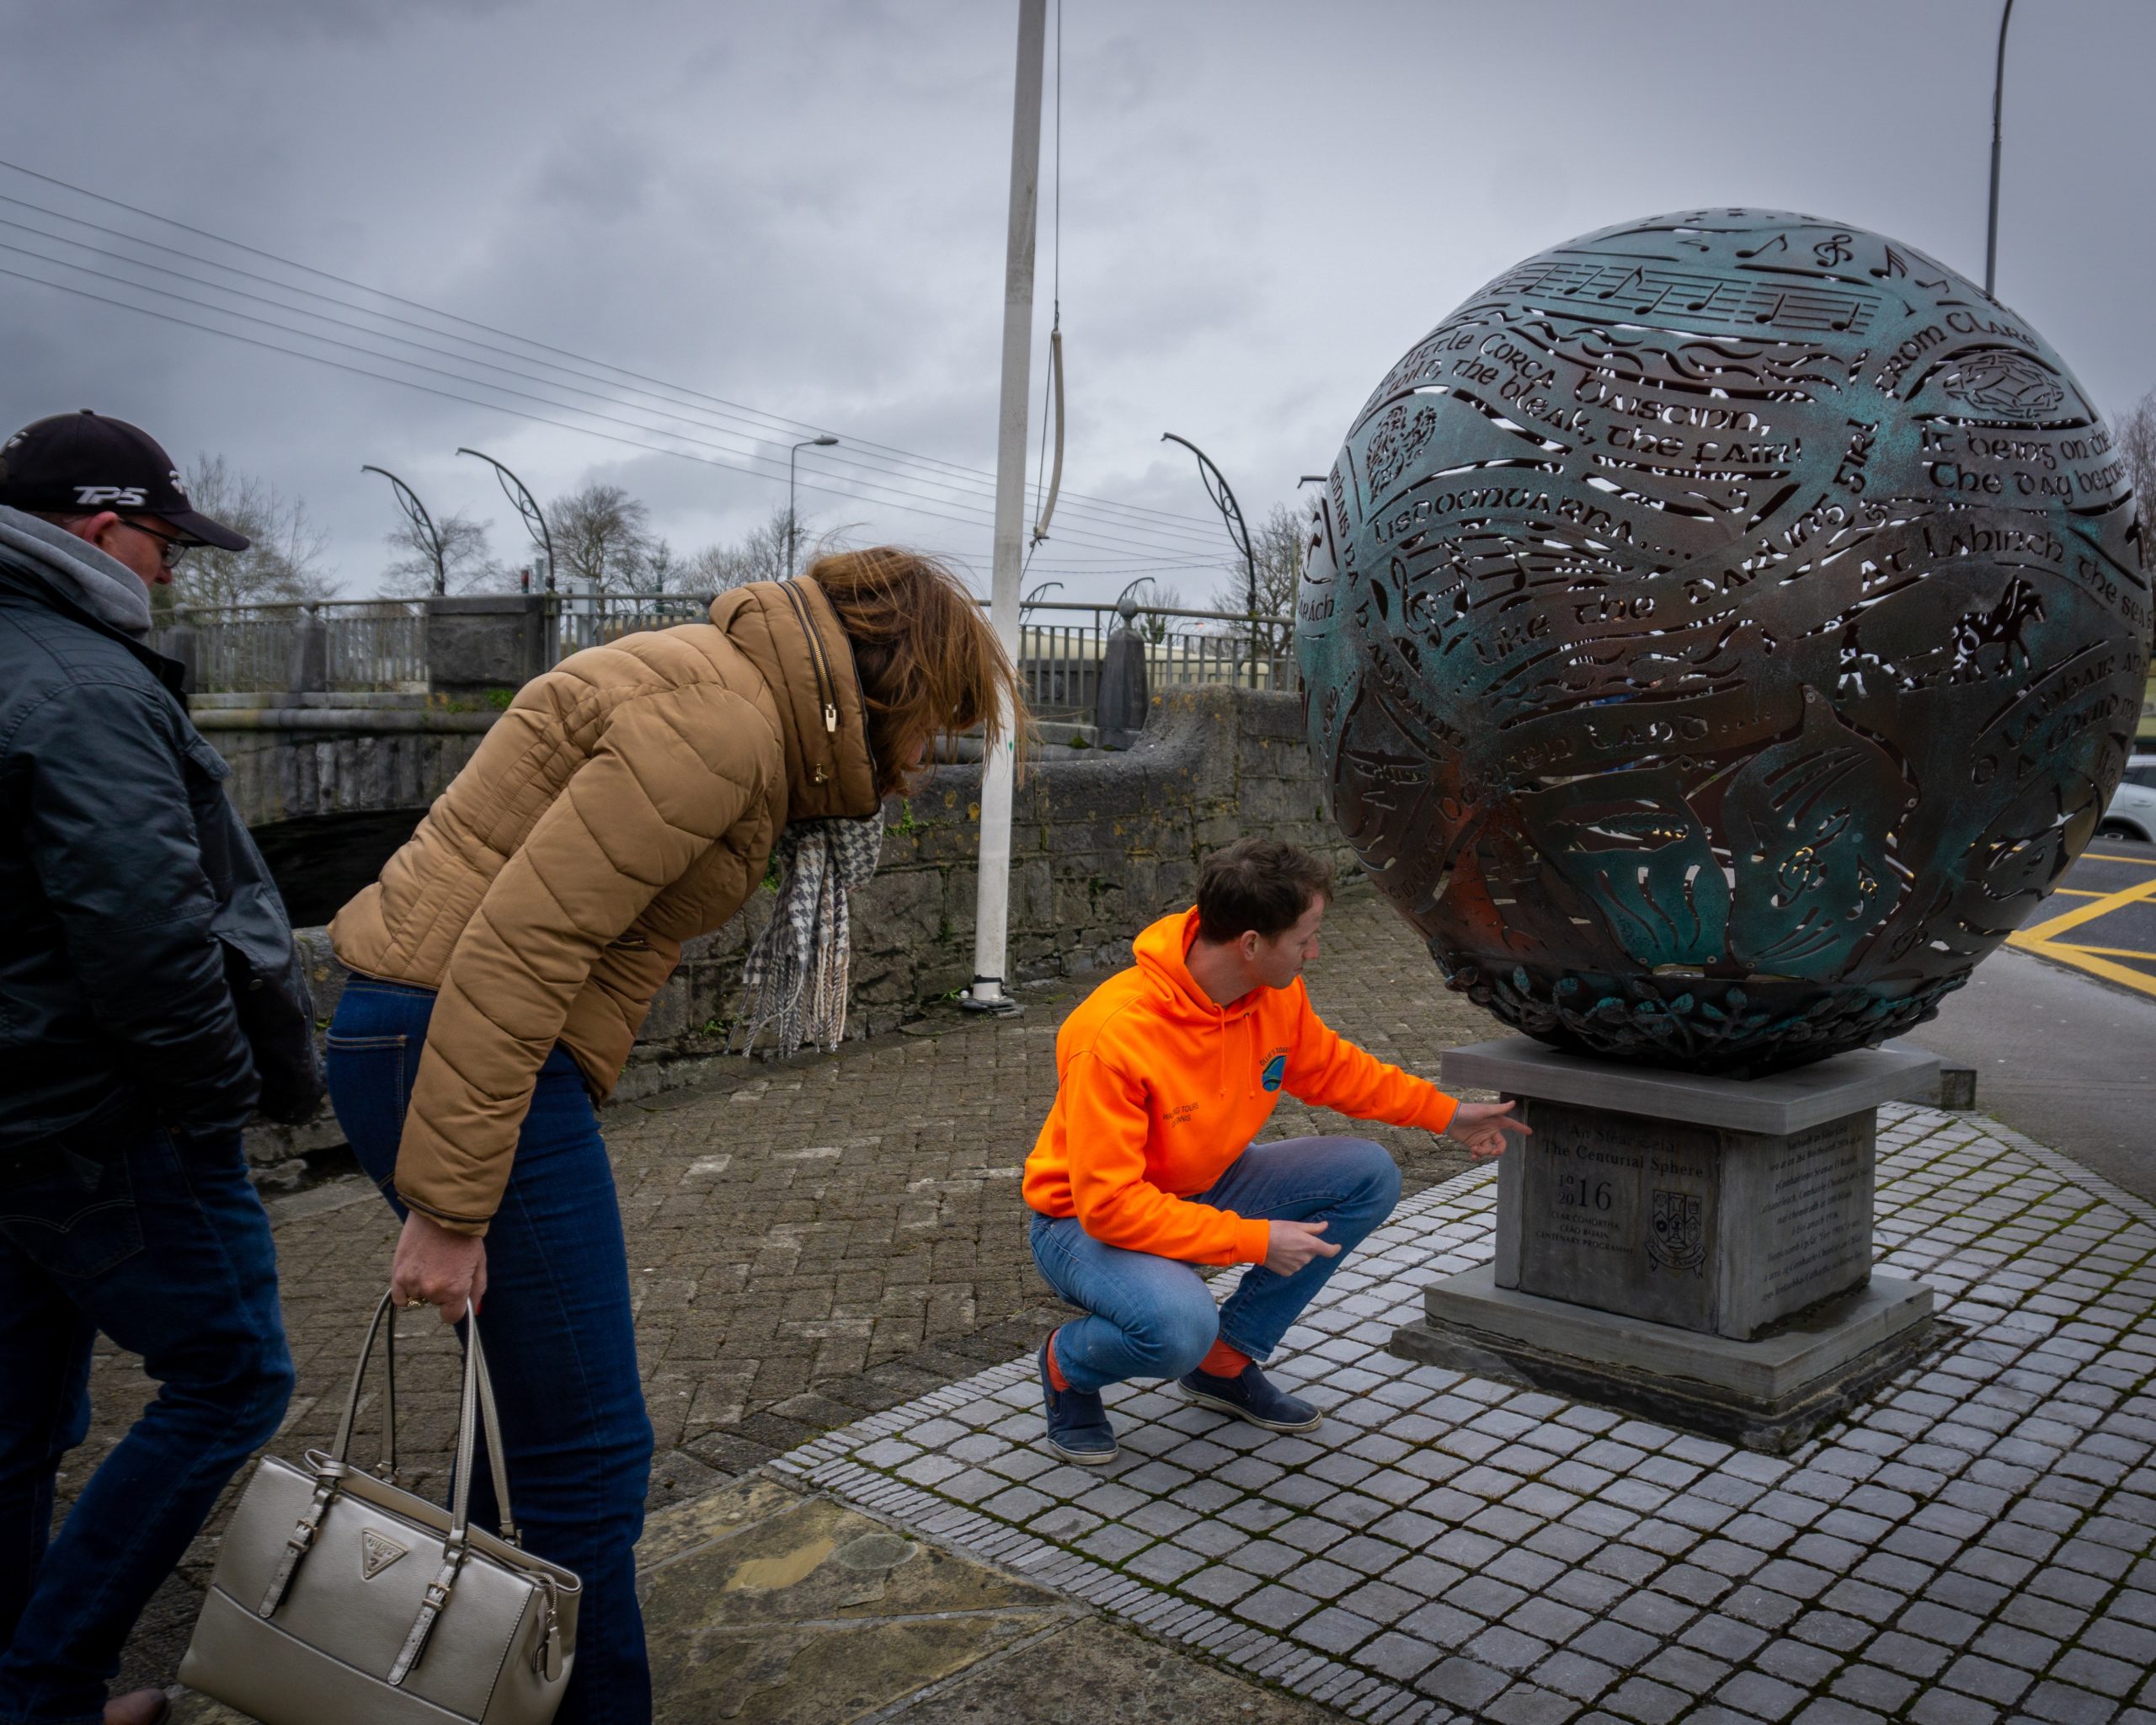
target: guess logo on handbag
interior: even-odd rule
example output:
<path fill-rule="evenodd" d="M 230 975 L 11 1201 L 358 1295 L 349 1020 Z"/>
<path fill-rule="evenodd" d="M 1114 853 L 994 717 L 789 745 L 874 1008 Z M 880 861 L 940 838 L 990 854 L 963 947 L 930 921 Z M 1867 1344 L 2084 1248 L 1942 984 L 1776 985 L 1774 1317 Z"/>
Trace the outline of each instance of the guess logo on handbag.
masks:
<path fill-rule="evenodd" d="M 360 1550 L 363 1579 L 371 1581 L 408 1552 L 407 1548 L 372 1530 L 366 1530 L 361 1535 Z"/>

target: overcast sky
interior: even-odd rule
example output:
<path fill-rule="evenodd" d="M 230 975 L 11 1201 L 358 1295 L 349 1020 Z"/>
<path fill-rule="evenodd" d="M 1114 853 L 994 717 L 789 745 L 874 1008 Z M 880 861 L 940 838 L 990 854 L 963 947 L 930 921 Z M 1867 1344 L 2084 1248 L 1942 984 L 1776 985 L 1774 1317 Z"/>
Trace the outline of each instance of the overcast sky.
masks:
<path fill-rule="evenodd" d="M 140 421 L 183 459 L 213 451 L 307 501 L 347 593 L 373 590 L 393 506 L 363 462 L 395 468 L 435 507 L 488 519 L 498 553 L 520 558 L 526 541 L 469 444 L 506 460 L 545 498 L 596 478 L 639 494 L 679 551 L 738 537 L 784 501 L 785 420 L 846 440 L 802 455 L 803 509 L 818 526 L 951 553 L 987 582 L 1017 8 L 1014 0 L 789 0 L 784 4 L 568 0 L 5 0 L 0 159 L 431 309 L 396 304 L 0 168 L 0 266 L 472 398 L 450 400 L 0 274 L 0 428 L 83 405 Z M 1981 279 L 1996 0 L 1619 0 L 1287 3 L 1069 0 L 1062 23 L 1060 280 L 1070 394 L 1065 503 L 1029 577 L 1091 600 L 1152 568 L 1196 605 L 1210 599 L 1224 542 L 1187 455 L 1157 441 L 1172 429 L 1208 448 L 1255 520 L 1330 462 L 1353 411 L 1390 364 L 1476 286 L 1514 260 L 1594 227 L 1709 203 L 1797 210 L 1885 232 Z M 2155 387 L 2154 6 L 2147 0 L 2020 0 L 2009 47 L 1999 289 L 2114 412 Z M 1034 431 L 1054 254 L 1054 0 L 1044 150 Z M 290 284 L 278 288 L 24 208 L 39 205 Z M 24 232 L 25 225 L 244 290 L 254 302 Z M 24 256 L 24 249 L 229 307 L 216 312 Z M 451 352 L 400 351 L 436 371 L 387 362 L 391 333 Z M 295 294 L 297 286 L 411 320 L 401 325 Z M 367 353 L 235 318 L 233 312 L 334 337 Z"/>

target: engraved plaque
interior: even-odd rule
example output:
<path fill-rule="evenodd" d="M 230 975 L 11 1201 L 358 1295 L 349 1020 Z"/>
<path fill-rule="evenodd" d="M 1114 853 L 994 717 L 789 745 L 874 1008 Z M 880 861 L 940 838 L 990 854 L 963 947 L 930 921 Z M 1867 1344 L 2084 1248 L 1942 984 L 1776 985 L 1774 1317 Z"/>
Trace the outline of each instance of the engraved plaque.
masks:
<path fill-rule="evenodd" d="M 1536 1099 L 1525 1105 L 1534 1136 L 1508 1150 L 1500 1183 L 1496 1279 L 1499 1286 L 1678 1327 L 1749 1340 L 1779 1318 L 1862 1284 L 1870 1274 L 1875 1125 L 1870 1109 L 1785 1136 L 1750 1133 Z"/>
<path fill-rule="evenodd" d="M 1517 1286 L 1523 1291 L 1697 1330 L 1716 1328 L 1717 1244 L 1721 1221 L 1720 1135 L 1715 1130 L 1538 1100 L 1527 1105 L 1534 1136 L 1507 1151 L 1519 1158 Z"/>
<path fill-rule="evenodd" d="M 1736 1235 L 1726 1256 L 1719 1327 L 1724 1334 L 1747 1338 L 1775 1319 L 1865 1282 L 1870 1273 L 1875 1150 L 1875 1115 L 1869 1110 L 1784 1137 L 1728 1133 L 1724 1181 L 1729 1223 Z"/>

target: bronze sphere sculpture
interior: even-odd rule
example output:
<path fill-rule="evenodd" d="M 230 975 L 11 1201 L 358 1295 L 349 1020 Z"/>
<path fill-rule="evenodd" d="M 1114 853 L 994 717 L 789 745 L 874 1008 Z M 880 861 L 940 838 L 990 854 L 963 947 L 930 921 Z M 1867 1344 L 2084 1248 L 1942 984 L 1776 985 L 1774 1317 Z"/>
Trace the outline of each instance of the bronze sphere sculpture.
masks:
<path fill-rule="evenodd" d="M 2132 747 L 2151 636 L 2150 547 L 2104 419 L 2055 351 L 2015 313 L 1914 248 L 1847 225 L 1774 212 L 1715 209 L 1609 227 L 1524 260 L 1470 297 L 1395 365 L 1355 419 L 1315 512 L 1297 622 L 1309 731 L 1338 823 L 1390 901 L 1422 932 L 1450 982 L 1523 1031 L 1564 1047 L 1698 1071 L 1758 1074 L 1876 1041 L 1917 1024 L 2031 912 L 2092 835 Z"/>

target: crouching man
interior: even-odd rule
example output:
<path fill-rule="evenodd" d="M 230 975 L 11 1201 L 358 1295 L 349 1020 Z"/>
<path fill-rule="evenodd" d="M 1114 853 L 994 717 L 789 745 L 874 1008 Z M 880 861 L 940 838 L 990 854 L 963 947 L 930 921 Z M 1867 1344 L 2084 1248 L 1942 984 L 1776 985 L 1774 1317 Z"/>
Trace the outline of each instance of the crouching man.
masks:
<path fill-rule="evenodd" d="M 1024 1172 L 1033 1257 L 1053 1289 L 1089 1315 L 1057 1328 L 1039 1355 L 1049 1448 L 1070 1461 L 1099 1466 L 1118 1452 L 1100 1391 L 1134 1377 L 1176 1378 L 1187 1397 L 1275 1432 L 1305 1431 L 1321 1423 L 1318 1411 L 1268 1382 L 1259 1368 L 1341 1260 L 1390 1214 L 1400 1193 L 1399 1171 L 1383 1147 L 1363 1138 L 1313 1137 L 1253 1145 L 1282 1091 L 1353 1116 L 1451 1134 L 1478 1157 L 1499 1154 L 1506 1131 L 1525 1133 L 1505 1105 L 1463 1103 L 1341 1039 L 1312 1011 L 1300 975 L 1313 957 L 1331 881 L 1322 862 L 1286 843 L 1245 839 L 1205 859 L 1194 909 L 1154 922 L 1133 943 L 1136 964 L 1107 980 L 1064 1023 L 1057 1042 L 1058 1095 Z M 1219 1308 L 1193 1264 L 1251 1264 Z"/>

